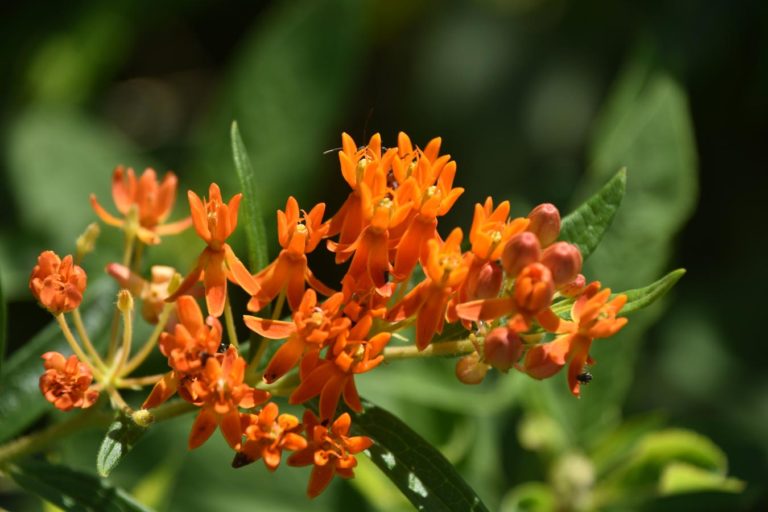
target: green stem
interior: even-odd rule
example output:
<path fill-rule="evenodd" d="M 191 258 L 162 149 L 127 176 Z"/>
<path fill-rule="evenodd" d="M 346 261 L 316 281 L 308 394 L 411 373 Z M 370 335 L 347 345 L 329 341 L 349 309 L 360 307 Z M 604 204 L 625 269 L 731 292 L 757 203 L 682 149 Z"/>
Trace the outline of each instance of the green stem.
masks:
<path fill-rule="evenodd" d="M 167 323 L 174 306 L 172 303 L 166 303 L 158 318 L 158 322 L 149 338 L 140 351 L 132 358 L 131 358 L 118 374 L 121 377 L 128 375 L 141 365 L 151 353 L 155 346 Z"/>
<path fill-rule="evenodd" d="M 93 361 L 100 370 L 105 371 L 106 369 L 106 365 L 96 350 L 89 337 L 85 328 L 79 308 L 77 308 L 72 311 L 74 324 L 79 337 L 88 353 Z"/>
<path fill-rule="evenodd" d="M 70 347 L 82 363 L 86 365 L 96 378 L 100 380 L 102 376 L 101 371 L 93 367 L 87 355 L 83 351 L 74 337 L 63 314 L 61 313 L 55 316 L 55 317 Z"/>
<path fill-rule="evenodd" d="M 84 411 L 62 422 L 57 423 L 47 428 L 12 441 L 0 447 L 0 467 L 21 456 L 40 451 L 52 442 L 59 440 L 63 437 L 74 433 L 85 427 L 101 425 L 108 425 L 112 414 L 105 414 L 93 408 Z"/>
<path fill-rule="evenodd" d="M 268 343 L 263 339 L 260 342 L 257 350 L 250 362 L 248 367 L 256 381 L 261 380 L 261 374 L 258 370 L 259 365 L 264 354 L 267 348 Z M 279 319 L 285 302 L 286 296 L 285 288 L 283 289 L 278 297 L 277 302 L 273 311 L 272 318 L 274 320 Z"/>
<path fill-rule="evenodd" d="M 238 348 L 239 346 L 230 300 L 228 294 L 225 303 L 225 307 L 224 311 L 226 328 L 230 344 Z"/>
<path fill-rule="evenodd" d="M 383 353 L 385 361 L 400 359 L 455 356 L 470 354 L 476 350 L 475 346 L 469 338 L 457 341 L 433 343 L 420 352 L 416 346 L 390 347 L 385 348 Z"/>

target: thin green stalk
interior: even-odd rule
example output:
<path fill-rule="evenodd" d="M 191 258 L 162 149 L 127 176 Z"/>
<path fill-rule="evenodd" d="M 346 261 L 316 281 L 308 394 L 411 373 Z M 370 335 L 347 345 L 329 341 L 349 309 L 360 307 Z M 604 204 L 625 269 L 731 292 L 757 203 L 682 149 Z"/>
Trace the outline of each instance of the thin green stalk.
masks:
<path fill-rule="evenodd" d="M 74 324 L 79 337 L 89 355 L 99 369 L 103 371 L 106 371 L 106 366 L 93 345 L 89 337 L 85 328 L 79 308 L 77 308 L 72 311 Z"/>
<path fill-rule="evenodd" d="M 474 343 L 469 339 L 463 339 L 463 340 L 433 343 L 420 352 L 416 346 L 390 347 L 385 348 L 383 353 L 385 361 L 400 359 L 420 358 L 429 357 L 456 356 L 470 354 L 476 350 Z"/>
<path fill-rule="evenodd" d="M 97 379 L 102 378 L 102 373 L 98 368 L 94 368 L 90 361 L 89 357 L 85 354 L 72 333 L 65 318 L 63 313 L 54 316 L 55 317 L 70 347 L 83 364 L 85 364 Z"/>
<path fill-rule="evenodd" d="M 225 303 L 224 313 L 225 317 L 225 321 L 229 342 L 237 348 L 239 347 L 235 325 L 230 300 L 228 295 L 227 295 Z"/>
<path fill-rule="evenodd" d="M 154 348 L 167 323 L 174 306 L 172 303 L 166 303 L 158 318 L 158 322 L 150 336 L 139 352 L 132 358 L 131 358 L 118 374 L 120 377 L 128 375 L 141 365 L 149 356 Z"/>

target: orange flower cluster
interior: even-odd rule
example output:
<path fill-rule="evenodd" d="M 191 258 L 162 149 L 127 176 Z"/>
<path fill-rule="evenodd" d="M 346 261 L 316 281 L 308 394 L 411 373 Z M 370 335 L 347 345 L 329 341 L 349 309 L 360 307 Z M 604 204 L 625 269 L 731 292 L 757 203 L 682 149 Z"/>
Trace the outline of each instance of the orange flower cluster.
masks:
<path fill-rule="evenodd" d="M 42 306 L 49 310 L 54 315 L 71 311 L 78 307 L 82 301 L 84 291 L 86 287 L 87 279 L 85 271 L 74 263 L 71 255 L 66 255 L 62 261 L 54 251 L 43 251 L 38 258 L 38 264 L 34 267 L 30 277 L 29 286 L 32 293 Z"/>
<path fill-rule="evenodd" d="M 455 375 L 468 385 L 482 381 L 490 367 L 506 372 L 514 368 L 538 379 L 551 377 L 567 365 L 570 391 L 578 397 L 593 340 L 612 336 L 628 322 L 618 315 L 627 298 L 601 289 L 600 282 L 587 283 L 581 272 L 582 256 L 577 246 L 560 240 L 560 213 L 552 204 L 540 204 L 525 217 L 512 217 L 508 200 L 495 204 L 491 197 L 476 206 L 467 238 L 461 228 L 438 230 L 438 222 L 453 206 L 465 189 L 453 186 L 457 167 L 449 155 L 440 155 L 441 139 L 435 138 L 421 148 L 400 132 L 396 147 L 384 148 L 377 133 L 361 148 L 345 133 L 338 153 L 341 175 L 351 189 L 339 211 L 327 219 L 324 202 L 304 211 L 293 196 L 277 214 L 279 253 L 272 262 L 252 276 L 227 241 L 236 228 L 242 193 L 225 202 L 217 184 L 210 184 L 207 199 L 188 191 L 191 219 L 164 225 L 175 199 L 176 177 L 169 172 L 160 184 L 150 168 L 137 180 L 132 169 L 116 168 L 113 177 L 113 198 L 123 220 L 110 216 L 92 196 L 92 206 L 105 222 L 125 230 L 130 244 L 136 236 L 141 244 L 159 244 L 161 235 L 177 233 L 191 224 L 205 244 L 193 269 L 175 290 L 175 272 L 171 267 L 153 266 L 150 280 L 139 275 L 139 261 L 108 264 L 107 271 L 126 290 L 120 311 L 128 323 L 134 295 L 143 300 L 142 313 L 147 322 L 160 324 L 142 352 L 129 361 L 131 330 L 124 325 L 123 351 L 106 363 L 96 356 L 95 375 L 116 404 L 122 403 L 115 386 L 151 382 L 155 384 L 142 408 L 155 408 L 175 394 L 199 408 L 188 441 L 190 450 L 202 445 L 217 428 L 236 454 L 232 464 L 237 468 L 261 459 L 271 472 L 279 466 L 284 450 L 296 452 L 287 459 L 290 466 L 313 465 L 307 494 L 315 498 L 335 476 L 352 478 L 357 455 L 375 441 L 366 437 L 349 437 L 351 414 L 338 412 L 340 400 L 355 413 L 364 410 L 354 376 L 371 371 L 399 350 L 425 353 L 447 323 L 461 325 L 470 332 L 461 349 Z M 62 260 L 49 251 L 42 253 L 29 281 L 34 296 L 55 315 L 77 308 L 85 288 L 86 274 L 67 256 Z M 73 356 L 48 353 L 40 390 L 61 410 L 90 406 L 95 399 L 89 367 Z M 228 281 L 243 289 L 250 297 L 243 320 L 249 329 L 269 340 L 285 340 L 261 369 L 261 349 L 250 364 L 239 354 L 228 296 Z M 321 282 L 310 268 L 308 255 L 325 247 L 346 270 L 336 289 Z M 142 363 L 157 340 L 171 370 L 160 377 L 132 379 L 125 376 Z M 294 415 L 280 413 L 269 392 L 288 395 L 288 403 L 314 408 L 305 412 L 302 425 Z M 414 347 L 388 348 L 394 332 L 414 326 Z M 205 317 L 192 292 L 201 281 L 207 310 Z M 58 319 L 74 351 L 81 353 L 61 314 Z M 226 311 L 229 343 L 222 343 L 223 328 L 218 319 Z M 272 319 L 257 315 L 276 300 Z M 170 302 L 175 304 L 175 317 L 168 323 Z M 558 316 L 571 306 L 570 318 Z M 281 315 L 284 302 L 291 314 Z M 78 323 L 80 337 L 89 343 Z"/>
<path fill-rule="evenodd" d="M 48 352 L 42 355 L 45 371 L 39 381 L 39 387 L 45 398 L 57 408 L 63 411 L 69 411 L 74 408 L 90 408 L 97 400 L 100 392 L 91 386 L 93 379 L 90 369 L 73 354 L 67 358 L 57 352 Z"/>

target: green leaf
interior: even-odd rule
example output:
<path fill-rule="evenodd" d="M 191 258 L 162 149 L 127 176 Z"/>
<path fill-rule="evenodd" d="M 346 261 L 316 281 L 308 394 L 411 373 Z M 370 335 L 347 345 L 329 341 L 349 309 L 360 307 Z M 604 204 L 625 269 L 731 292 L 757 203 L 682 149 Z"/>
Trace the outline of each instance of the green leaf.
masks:
<path fill-rule="evenodd" d="M 665 295 L 686 272 L 686 269 L 678 269 L 669 273 L 655 282 L 645 287 L 626 291 L 621 293 L 627 295 L 627 302 L 620 312 L 623 315 L 642 309 L 650 305 Z"/>
<path fill-rule="evenodd" d="M 560 239 L 578 245 L 584 259 L 587 259 L 599 244 L 604 234 L 611 224 L 623 199 L 626 189 L 626 169 L 622 168 L 616 174 L 603 188 L 562 220 L 561 226 Z"/>
<path fill-rule="evenodd" d="M 237 122 L 233 121 L 231 127 L 231 136 L 232 150 L 235 167 L 239 178 L 244 200 L 244 223 L 249 256 L 250 270 L 255 273 L 267 266 L 269 262 L 267 237 L 263 214 L 258 199 L 258 181 L 238 128 Z"/>
<path fill-rule="evenodd" d="M 52 406 L 45 400 L 39 390 L 38 382 L 43 370 L 41 355 L 48 351 L 57 351 L 67 354 L 70 350 L 56 322 L 51 322 L 48 326 L 12 354 L 8 360 L 0 379 L 0 442 L 6 440 L 22 431 L 45 413 L 52 410 Z M 83 317 L 86 328 L 97 347 L 105 342 L 105 336 L 100 335 L 107 330 L 113 307 L 114 282 L 110 279 L 104 278 L 92 282 L 87 289 L 83 308 Z"/>
<path fill-rule="evenodd" d="M 514 487 L 504 498 L 500 508 L 501 512 L 554 512 L 557 508 L 557 499 L 552 488 L 544 483 L 536 482 L 530 482 Z"/>
<path fill-rule="evenodd" d="M 12 467 L 10 473 L 17 484 L 26 490 L 39 496 L 63 509 L 70 511 L 129 512 L 150 512 L 148 508 L 139 503 L 125 491 L 112 485 L 108 481 L 100 479 L 92 475 L 71 469 L 65 466 L 54 465 L 43 461 L 36 460 Z"/>
<path fill-rule="evenodd" d="M 649 434 L 640 440 L 630 456 L 621 467 L 612 472 L 605 480 L 622 488 L 641 488 L 656 487 L 666 467 L 672 463 L 685 463 L 709 472 L 725 475 L 727 461 L 724 452 L 709 439 L 692 431 L 680 429 L 668 429 Z"/>
<path fill-rule="evenodd" d="M 119 416 L 109 427 L 97 455 L 97 471 L 102 477 L 107 477 L 120 461 L 133 447 L 147 430 L 147 428 L 139 426 L 130 418 L 120 413 Z"/>
<path fill-rule="evenodd" d="M 692 492 L 715 491 L 738 493 L 742 491 L 745 486 L 744 482 L 734 478 L 728 478 L 721 474 L 712 472 L 687 463 L 676 462 L 664 467 L 659 484 L 659 492 L 663 495 L 667 495 Z"/>
<path fill-rule="evenodd" d="M 454 467 L 439 451 L 415 432 L 407 425 L 389 412 L 366 401 L 364 405 L 365 409 L 363 413 L 353 415 L 352 430 L 355 435 L 364 435 L 373 439 L 374 443 L 366 452 L 373 461 L 401 491 L 418 510 L 441 511 L 445 510 L 466 511 L 483 511 L 488 510 L 481 500 L 462 478 Z"/>
<path fill-rule="evenodd" d="M 3 290 L 2 280 L 0 275 L 0 375 L 2 375 L 2 369 L 5 356 L 5 351 L 7 331 L 7 307 Z"/>

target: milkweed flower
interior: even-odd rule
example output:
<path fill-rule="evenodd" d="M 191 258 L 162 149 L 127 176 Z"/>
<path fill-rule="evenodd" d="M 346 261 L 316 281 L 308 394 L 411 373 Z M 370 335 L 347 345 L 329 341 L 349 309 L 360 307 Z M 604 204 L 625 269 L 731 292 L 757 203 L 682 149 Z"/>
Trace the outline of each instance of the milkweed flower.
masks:
<path fill-rule="evenodd" d="M 295 451 L 305 449 L 308 441 L 300 435 L 303 428 L 296 417 L 290 414 L 279 414 L 278 406 L 273 402 L 268 402 L 258 414 L 241 414 L 241 425 L 245 438 L 240 450 L 233 459 L 232 466 L 237 468 L 262 459 L 268 471 L 275 471 L 280 464 L 283 450 Z"/>
<path fill-rule="evenodd" d="M 75 408 L 89 408 L 97 401 L 99 394 L 98 390 L 91 387 L 93 376 L 89 368 L 73 354 L 68 358 L 57 352 L 47 352 L 42 355 L 45 371 L 39 381 L 39 387 L 45 398 L 57 408 L 65 412 Z"/>
<path fill-rule="evenodd" d="M 251 275 L 226 241 L 237 226 L 239 205 L 242 198 L 242 193 L 233 196 L 227 204 L 223 202 L 220 189 L 217 184 L 212 183 L 209 188 L 209 196 L 207 200 L 202 200 L 193 192 L 189 190 L 188 195 L 194 226 L 197 233 L 208 245 L 199 256 L 196 266 L 184 280 L 179 287 L 166 301 L 171 302 L 189 291 L 196 282 L 202 277 L 205 289 L 206 303 L 209 314 L 218 317 L 223 313 L 227 296 L 227 279 L 247 289 L 255 291 L 258 287 L 253 284 Z"/>
<path fill-rule="evenodd" d="M 112 186 L 112 196 L 118 211 L 124 218 L 117 218 L 106 211 L 98 202 L 95 195 L 91 194 L 90 199 L 92 207 L 98 216 L 107 224 L 123 229 L 136 229 L 136 234 L 141 241 L 147 244 L 159 244 L 161 236 L 181 233 L 191 225 L 190 217 L 172 223 L 164 224 L 171 212 L 175 199 L 178 180 L 173 172 L 166 172 L 162 182 L 158 182 L 157 173 L 148 167 L 137 180 L 133 169 L 119 166 L 113 171 Z M 127 220 L 133 207 L 136 207 L 138 226 L 129 226 Z"/>
<path fill-rule="evenodd" d="M 141 312 L 144 319 L 151 324 L 157 324 L 161 313 L 166 303 L 165 299 L 170 295 L 169 287 L 176 271 L 172 266 L 155 265 L 150 268 L 151 280 L 147 280 L 124 265 L 116 263 L 111 263 L 106 266 L 107 273 L 115 279 L 121 287 L 129 290 L 133 296 L 140 298 L 143 302 Z"/>
<path fill-rule="evenodd" d="M 248 328 L 268 339 L 287 339 L 275 353 L 264 371 L 264 379 L 269 383 L 273 382 L 284 375 L 298 363 L 303 354 L 309 350 L 319 351 L 343 332 L 347 331 L 351 323 L 350 319 L 340 315 L 340 310 L 344 297 L 341 292 L 334 294 L 318 306 L 316 291 L 307 289 L 299 306 L 293 313 L 292 322 L 264 319 L 244 314 L 244 320 Z"/>
<path fill-rule="evenodd" d="M 327 487 L 335 474 L 346 479 L 352 478 L 357 462 L 355 455 L 370 447 L 373 443 L 373 439 L 363 436 L 356 436 L 352 437 L 348 435 L 351 423 L 350 415 L 345 413 L 338 417 L 330 427 L 321 424 L 319 420 L 310 410 L 304 412 L 303 422 L 308 440 L 307 446 L 289 457 L 288 464 L 292 466 L 300 466 L 314 465 L 310 477 L 307 493 L 310 498 L 315 498 Z"/>
<path fill-rule="evenodd" d="M 308 212 L 300 211 L 298 203 L 292 195 L 287 201 L 285 211 L 278 210 L 278 239 L 282 249 L 277 258 L 269 265 L 250 280 L 241 282 L 241 285 L 252 297 L 247 306 L 250 311 L 259 311 L 280 293 L 285 292 L 292 312 L 299 308 L 305 289 L 305 282 L 324 295 L 330 295 L 335 292 L 318 280 L 309 268 L 306 255 L 315 249 L 328 232 L 328 224 L 321 221 L 326 207 L 322 202 Z"/>
<path fill-rule="evenodd" d="M 42 306 L 49 310 L 54 315 L 71 311 L 78 307 L 82 301 L 87 282 L 87 276 L 84 270 L 73 262 L 73 257 L 69 254 L 62 259 L 53 251 L 44 251 L 39 255 L 37 265 L 33 268 L 29 282 L 29 287 L 32 293 Z"/>
<path fill-rule="evenodd" d="M 191 402 L 202 407 L 193 424 L 188 443 L 190 449 L 196 448 L 203 444 L 218 427 L 228 444 L 235 450 L 240 450 L 243 434 L 238 407 L 251 408 L 268 400 L 270 396 L 268 392 L 249 387 L 244 381 L 246 362 L 231 345 L 225 353 L 207 358 L 205 366 L 199 377 L 185 386 Z"/>
<path fill-rule="evenodd" d="M 345 403 L 356 412 L 362 412 L 363 408 L 354 380 L 354 375 L 367 372 L 378 366 L 383 360 L 382 351 L 391 339 L 391 333 L 379 333 L 367 339 L 373 323 L 371 316 L 365 316 L 354 327 L 338 336 L 332 346 L 330 346 L 325 359 L 321 359 L 318 351 L 308 352 L 302 359 L 300 369 L 301 384 L 296 388 L 289 398 L 290 404 L 299 404 L 319 395 L 319 410 L 321 418 L 328 419 L 334 416 L 339 400 L 343 395 Z"/>
<path fill-rule="evenodd" d="M 544 328 L 566 334 L 557 338 L 551 342 L 533 346 L 528 351 L 524 360 L 524 368 L 527 373 L 535 378 L 546 378 L 555 374 L 568 362 L 568 382 L 572 393 L 578 397 L 580 393 L 580 383 L 577 377 L 583 372 L 585 365 L 591 362 L 589 353 L 593 339 L 613 336 L 627 324 L 627 318 L 617 316 L 627 300 L 627 296 L 622 294 L 610 299 L 611 289 L 600 290 L 600 282 L 592 282 L 586 290 L 574 303 L 571 310 L 572 321 L 555 318 L 550 322 L 543 322 Z"/>

